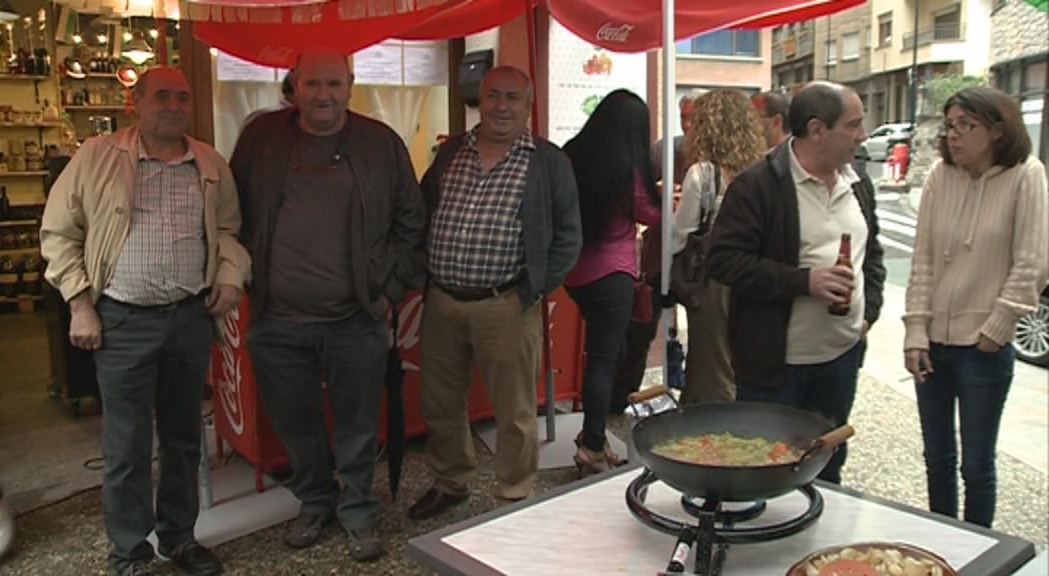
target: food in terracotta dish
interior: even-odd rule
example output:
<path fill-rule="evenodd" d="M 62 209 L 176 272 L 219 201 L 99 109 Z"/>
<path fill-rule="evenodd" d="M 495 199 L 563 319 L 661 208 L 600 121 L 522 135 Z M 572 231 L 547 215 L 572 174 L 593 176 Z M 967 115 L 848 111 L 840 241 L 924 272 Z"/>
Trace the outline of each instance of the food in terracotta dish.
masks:
<path fill-rule="evenodd" d="M 829 548 L 815 552 L 793 566 L 786 576 L 956 576 L 955 571 L 941 558 L 935 554 L 917 547 L 906 544 L 882 543 L 865 543 Z"/>

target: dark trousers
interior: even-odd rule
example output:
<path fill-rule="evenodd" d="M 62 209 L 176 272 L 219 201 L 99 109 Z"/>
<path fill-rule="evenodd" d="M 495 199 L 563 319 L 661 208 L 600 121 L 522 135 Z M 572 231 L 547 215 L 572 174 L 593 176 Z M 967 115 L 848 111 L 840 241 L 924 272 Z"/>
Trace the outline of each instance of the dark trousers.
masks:
<path fill-rule="evenodd" d="M 958 516 L 958 495 L 957 484 L 958 456 L 955 421 L 956 406 L 960 418 L 961 454 L 961 473 L 965 484 L 964 521 L 990 527 L 993 521 L 996 507 L 996 445 L 1002 413 L 1013 376 L 1014 351 L 1011 345 L 1006 345 L 997 353 L 989 354 L 981 352 L 974 346 L 947 346 L 932 343 L 929 350 L 933 371 L 923 384 L 915 384 L 923 438 L 930 510 L 952 517 Z"/>
<path fill-rule="evenodd" d="M 767 402 L 787 405 L 817 413 L 825 417 L 836 427 L 847 423 L 856 393 L 859 359 L 865 344 L 861 341 L 834 360 L 818 364 L 804 365 L 787 365 L 783 386 L 777 389 L 761 388 L 737 380 L 737 400 Z M 837 484 L 841 484 L 841 471 L 847 456 L 847 444 L 842 443 L 818 477 L 823 480 Z"/>
<path fill-rule="evenodd" d="M 103 510 L 106 533 L 114 545 L 109 561 L 118 572 L 132 562 L 152 559 L 155 553 L 146 538 L 155 529 L 161 549 L 169 550 L 193 538 L 199 508 L 197 475 L 201 452 L 201 404 L 212 337 L 212 321 L 202 298 L 177 308 L 161 310 L 135 308 L 103 297 L 96 306 L 103 327 L 102 348 L 94 354 L 103 408 L 102 450 L 104 459 Z M 155 417 L 160 477 L 154 506 L 151 459 Z"/>
<path fill-rule="evenodd" d="M 613 273 L 589 284 L 575 287 L 566 287 L 568 293 L 578 306 L 586 324 L 585 343 L 585 361 L 582 388 L 582 401 L 584 413 L 583 444 L 589 449 L 602 452 L 605 441 L 605 427 L 617 361 L 622 348 L 633 304 L 633 278 L 625 273 Z"/>
<path fill-rule="evenodd" d="M 375 525 L 379 504 L 372 491 L 380 406 L 387 359 L 389 332 L 385 318 L 377 320 L 363 311 L 348 319 L 324 323 L 293 323 L 262 314 L 251 325 L 248 332 L 248 343 L 259 391 L 273 427 L 288 453 L 292 469 L 291 490 L 301 502 L 303 513 L 330 515 L 334 512 L 346 530 L 370 528 Z M 334 429 L 334 459 L 329 446 L 329 438 L 322 414 L 324 392 L 321 381 L 326 382 Z"/>
<path fill-rule="evenodd" d="M 644 377 L 651 345 L 657 334 L 663 309 L 660 291 L 660 280 L 658 276 L 647 283 L 652 287 L 651 295 L 653 315 L 649 322 L 638 322 L 632 319 L 628 323 L 624 344 L 616 369 L 609 406 L 608 414 L 620 414 L 627 408 L 629 395 L 639 389 Z"/>

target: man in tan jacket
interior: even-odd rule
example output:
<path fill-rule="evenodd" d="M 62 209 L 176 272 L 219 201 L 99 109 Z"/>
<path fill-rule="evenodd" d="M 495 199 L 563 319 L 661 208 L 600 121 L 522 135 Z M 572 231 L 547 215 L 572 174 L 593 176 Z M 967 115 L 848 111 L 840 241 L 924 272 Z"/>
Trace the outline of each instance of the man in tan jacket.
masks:
<path fill-rule="evenodd" d="M 142 75 L 134 91 L 138 126 L 86 141 L 54 185 L 45 210 L 41 230 L 41 252 L 48 263 L 46 278 L 71 305 L 70 343 L 94 352 L 103 407 L 103 513 L 107 533 L 114 546 L 109 560 L 117 574 L 131 576 L 149 575 L 154 550 L 146 538 L 155 529 L 159 552 L 189 574 L 212 575 L 223 572 L 220 561 L 193 538 L 198 509 L 196 473 L 200 459 L 200 409 L 212 336 L 212 315 L 220 315 L 237 304 L 251 267 L 248 254 L 235 238 L 241 225 L 236 190 L 230 169 L 214 149 L 185 135 L 190 111 L 190 89 L 185 77 L 174 68 L 156 68 Z M 155 510 L 151 472 L 154 413 L 159 446 L 160 475 Z"/>

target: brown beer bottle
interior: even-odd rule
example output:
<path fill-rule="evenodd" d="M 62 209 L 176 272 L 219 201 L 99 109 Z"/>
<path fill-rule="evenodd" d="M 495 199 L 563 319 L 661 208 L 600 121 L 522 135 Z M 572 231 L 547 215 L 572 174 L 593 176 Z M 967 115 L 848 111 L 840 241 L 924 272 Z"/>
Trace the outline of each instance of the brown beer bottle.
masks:
<path fill-rule="evenodd" d="M 848 233 L 843 233 L 840 240 L 839 251 L 835 266 L 845 266 L 852 269 L 851 254 L 851 235 Z M 831 315 L 840 316 L 845 316 L 849 314 L 851 307 L 851 290 L 850 290 L 847 302 L 842 304 L 838 303 L 830 303 L 828 306 L 828 311 Z"/>

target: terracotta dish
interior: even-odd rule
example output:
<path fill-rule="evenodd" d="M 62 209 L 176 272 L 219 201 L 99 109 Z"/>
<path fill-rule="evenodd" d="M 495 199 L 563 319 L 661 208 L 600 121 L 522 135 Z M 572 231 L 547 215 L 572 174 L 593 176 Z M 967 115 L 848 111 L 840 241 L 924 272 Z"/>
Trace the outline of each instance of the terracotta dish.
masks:
<path fill-rule="evenodd" d="M 932 552 L 906 543 L 882 542 L 865 542 L 846 545 L 829 547 L 813 552 L 792 566 L 785 576 L 865 576 L 897 574 L 904 576 L 957 576 L 956 572 L 943 558 Z M 889 571 L 894 566 L 897 570 Z"/>

